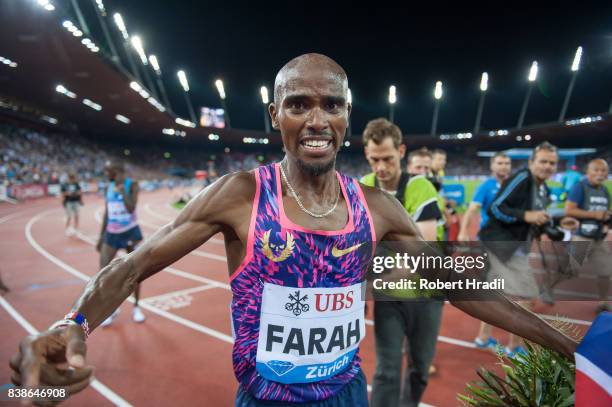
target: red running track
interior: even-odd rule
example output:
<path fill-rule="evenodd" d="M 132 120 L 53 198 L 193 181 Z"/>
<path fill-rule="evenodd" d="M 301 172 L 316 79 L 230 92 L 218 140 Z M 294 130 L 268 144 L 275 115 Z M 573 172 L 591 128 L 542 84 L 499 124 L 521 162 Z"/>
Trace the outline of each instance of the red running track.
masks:
<path fill-rule="evenodd" d="M 231 331 L 229 317 L 230 295 L 228 273 L 221 237 L 217 237 L 145 282 L 141 290 L 142 305 L 147 316 L 146 323 L 138 325 L 131 321 L 131 304 L 123 303 L 120 315 L 110 328 L 98 328 L 88 341 L 88 363 L 95 366 L 96 384 L 65 403 L 70 406 L 101 406 L 114 405 L 158 406 L 177 405 L 232 406 L 237 386 L 231 366 Z M 66 237 L 63 230 L 63 211 L 58 200 L 49 198 L 14 205 L 0 204 L 0 274 L 12 291 L 0 299 L 0 325 L 2 329 L 0 340 L 0 385 L 10 382 L 7 360 L 14 354 L 20 340 L 28 333 L 43 330 L 67 312 L 84 287 L 86 280 L 97 272 L 98 256 L 93 245 L 99 233 L 103 202 L 99 197 L 88 196 L 81 210 L 80 236 Z M 466 382 L 476 379 L 475 371 L 479 366 L 494 367 L 498 360 L 491 352 L 474 349 L 471 343 L 478 329 L 478 322 L 450 305 L 446 305 L 435 361 L 438 372 L 431 380 L 422 402 L 436 406 L 457 406 L 456 393 L 463 392 Z M 176 193 L 164 190 L 140 195 L 138 214 L 145 237 L 176 216 L 176 211 L 168 203 Z M 541 314 L 568 317 L 582 333 L 593 318 L 593 304 L 574 302 L 559 302 L 554 307 L 538 305 L 535 310 Z M 364 370 L 370 383 L 376 363 L 371 323 L 361 349 Z M 506 340 L 505 333 L 494 331 L 498 338 Z"/>

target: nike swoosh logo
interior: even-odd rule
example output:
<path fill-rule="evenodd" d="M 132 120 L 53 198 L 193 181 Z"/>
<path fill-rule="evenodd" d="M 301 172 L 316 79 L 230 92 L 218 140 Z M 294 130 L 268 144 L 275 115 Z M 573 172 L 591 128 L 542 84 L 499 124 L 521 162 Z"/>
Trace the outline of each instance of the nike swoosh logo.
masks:
<path fill-rule="evenodd" d="M 338 249 L 335 245 L 332 249 L 332 256 L 336 257 L 340 257 L 354 251 L 364 244 L 365 243 L 361 243 L 354 245 L 345 249 Z"/>

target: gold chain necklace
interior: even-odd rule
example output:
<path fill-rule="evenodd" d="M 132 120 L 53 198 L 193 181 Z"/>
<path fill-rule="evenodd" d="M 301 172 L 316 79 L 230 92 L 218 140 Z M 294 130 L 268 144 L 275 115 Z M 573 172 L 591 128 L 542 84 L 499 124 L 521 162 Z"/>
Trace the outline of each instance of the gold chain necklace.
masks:
<path fill-rule="evenodd" d="M 338 191 L 335 202 L 331 209 L 324 213 L 320 214 L 315 213 L 305 208 L 298 195 L 293 187 L 289 182 L 286 175 L 284 169 L 283 162 L 280 163 L 280 169 L 282 177 L 284 181 L 287 185 L 290 191 L 297 203 L 300 209 L 304 212 L 313 217 L 318 218 L 322 218 L 327 216 L 331 214 L 336 208 L 338 204 L 340 195 L 340 190 L 341 188 L 338 179 Z"/>

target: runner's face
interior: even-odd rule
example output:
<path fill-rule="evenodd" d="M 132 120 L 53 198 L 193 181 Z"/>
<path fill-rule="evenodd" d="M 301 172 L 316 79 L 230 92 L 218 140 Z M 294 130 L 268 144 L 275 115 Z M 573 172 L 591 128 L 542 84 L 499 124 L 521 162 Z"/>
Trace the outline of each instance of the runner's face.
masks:
<path fill-rule="evenodd" d="M 539 181 L 544 181 L 550 178 L 555 172 L 557 167 L 558 159 L 557 153 L 547 150 L 539 150 L 534 157 L 529 166 L 532 173 Z"/>
<path fill-rule="evenodd" d="M 411 175 L 422 175 L 426 176 L 431 173 L 432 165 L 432 158 L 425 156 L 414 156 L 410 161 L 408 165 L 408 173 Z"/>
<path fill-rule="evenodd" d="M 365 154 L 368 161 L 377 178 L 382 182 L 393 180 L 401 174 L 401 158 L 403 158 L 405 151 L 405 146 L 400 144 L 399 148 L 395 148 L 393 141 L 390 137 L 386 137 L 380 144 L 376 144 L 373 140 L 369 140 L 365 148 Z"/>
<path fill-rule="evenodd" d="M 499 179 L 506 179 L 509 175 L 511 171 L 511 162 L 510 158 L 506 157 L 496 157 L 491 165 L 491 169 L 493 176 Z"/>
<path fill-rule="evenodd" d="M 589 181 L 592 185 L 598 186 L 602 184 L 607 179 L 609 170 L 607 163 L 605 161 L 601 161 L 597 160 L 599 161 L 594 161 L 590 163 L 587 169 L 587 177 Z"/>
<path fill-rule="evenodd" d="M 319 175 L 333 169 L 336 155 L 342 143 L 348 123 L 350 107 L 347 102 L 347 85 L 345 80 L 323 68 L 312 67 L 312 69 L 297 69 L 288 75 L 282 88 L 278 106 L 270 104 L 270 112 L 274 127 L 281 131 L 284 148 L 287 154 L 297 160 L 299 166 L 312 175 Z"/>

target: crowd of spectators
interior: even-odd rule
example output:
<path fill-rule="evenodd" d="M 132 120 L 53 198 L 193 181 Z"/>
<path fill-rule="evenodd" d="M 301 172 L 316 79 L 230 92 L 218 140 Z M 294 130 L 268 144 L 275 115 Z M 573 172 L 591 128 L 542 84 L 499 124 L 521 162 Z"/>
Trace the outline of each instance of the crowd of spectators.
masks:
<path fill-rule="evenodd" d="M 113 157 L 126 162 L 127 169 L 133 178 L 141 180 L 156 180 L 176 178 L 192 178 L 197 171 L 204 171 L 210 182 L 225 174 L 241 170 L 250 170 L 258 166 L 282 159 L 282 152 L 210 152 L 203 147 L 199 149 L 189 148 L 164 148 L 152 144 L 128 148 L 113 143 L 99 144 L 88 139 L 75 135 L 55 133 L 45 133 L 0 123 L 0 183 L 9 185 L 38 183 L 45 184 L 62 183 L 69 173 L 75 173 L 81 182 L 96 182 L 104 179 L 104 163 Z M 488 159 L 476 157 L 470 160 L 456 154 L 449 153 L 446 175 L 468 177 L 487 175 L 489 171 Z M 351 153 L 342 149 L 337 158 L 337 169 L 353 177 L 360 177 L 371 170 L 362 153 Z M 602 155 L 611 163 L 612 150 Z M 577 161 L 578 168 L 587 158 L 579 157 Z M 563 171 L 565 166 L 561 165 L 559 171 Z"/>

